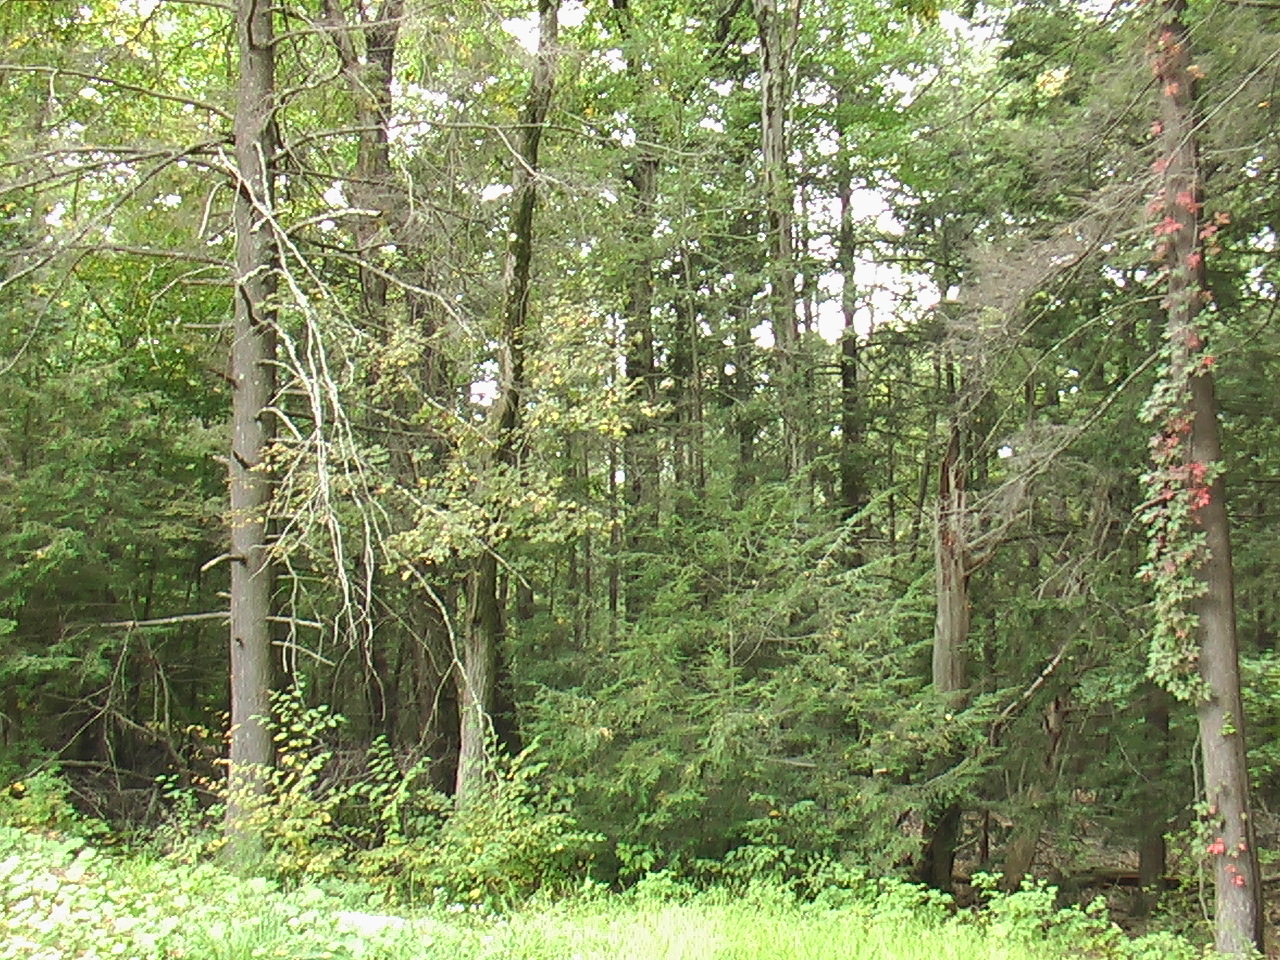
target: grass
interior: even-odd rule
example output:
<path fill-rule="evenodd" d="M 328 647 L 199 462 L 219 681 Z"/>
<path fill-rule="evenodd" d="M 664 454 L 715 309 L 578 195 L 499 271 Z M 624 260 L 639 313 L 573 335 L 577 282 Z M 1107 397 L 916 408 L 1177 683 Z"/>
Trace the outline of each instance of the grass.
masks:
<path fill-rule="evenodd" d="M 861 890 L 830 890 L 827 903 L 802 902 L 774 883 L 762 882 L 693 894 L 662 878 L 622 895 L 590 887 L 571 897 L 532 903 L 504 916 L 456 908 L 386 913 L 355 887 L 324 890 L 314 884 L 288 889 L 268 880 L 238 877 L 209 864 L 181 864 L 171 860 L 102 854 L 77 839 L 0 827 L 0 960 L 265 960 L 791 960 L 1040 960 L 1076 956 L 1099 960 L 1178 960 L 1197 955 L 1188 943 L 1169 937 L 1148 942 L 1130 941 L 1100 916 L 1054 908 L 1052 891 L 1034 889 L 994 900 L 986 912 L 952 914 L 937 896 L 903 884 L 867 882 Z"/>
<path fill-rule="evenodd" d="M 571 906 L 558 913 L 516 916 L 500 939 L 496 955 L 531 960 L 561 958 L 583 960 L 864 960 L 1042 960 L 1046 954 L 998 943 L 980 931 L 951 924 L 901 918 L 888 923 L 852 909 L 824 910 L 774 904 L 696 902 L 685 904 L 631 904 L 614 902 L 589 909 Z"/>

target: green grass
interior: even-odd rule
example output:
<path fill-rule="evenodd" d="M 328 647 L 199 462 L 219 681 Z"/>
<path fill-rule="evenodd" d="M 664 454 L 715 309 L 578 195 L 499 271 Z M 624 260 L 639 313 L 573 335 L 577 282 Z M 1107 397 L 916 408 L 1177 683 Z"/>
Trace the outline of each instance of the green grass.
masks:
<path fill-rule="evenodd" d="M 698 903 L 683 904 L 605 904 L 589 909 L 571 907 L 544 915 L 522 914 L 513 919 L 501 936 L 497 952 L 489 955 L 534 960 L 573 958 L 580 960 L 864 960 L 1041 960 L 1046 954 L 995 942 L 977 929 L 901 918 L 883 922 L 854 909 L 823 910 L 781 905 Z"/>
<path fill-rule="evenodd" d="M 1169 937 L 1145 942 L 1129 940 L 1103 918 L 1076 910 L 1056 910 L 1051 891 L 1036 889 L 994 900 L 986 912 L 952 914 L 937 896 L 902 884 L 866 882 L 859 890 L 832 889 L 827 904 L 800 902 L 776 884 L 760 883 L 693 894 L 662 878 L 621 895 L 590 887 L 573 897 L 536 902 L 507 915 L 482 914 L 456 907 L 389 914 L 352 886 L 336 893 L 311 885 L 287 890 L 268 880 L 239 878 L 212 865 L 103 854 L 77 840 L 0 827 L 0 960 L 264 960 L 739 960 L 1046 960 L 1074 956 L 1100 960 L 1179 960 L 1197 955 L 1188 943 Z"/>

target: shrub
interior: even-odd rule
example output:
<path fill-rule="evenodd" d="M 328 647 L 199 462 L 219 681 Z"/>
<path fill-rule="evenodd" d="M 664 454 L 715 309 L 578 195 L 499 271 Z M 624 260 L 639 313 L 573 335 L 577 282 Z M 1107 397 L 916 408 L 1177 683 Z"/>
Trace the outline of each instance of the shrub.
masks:
<path fill-rule="evenodd" d="M 568 886 L 581 878 L 584 864 L 603 837 L 580 830 L 570 816 L 546 800 L 539 779 L 545 765 L 530 760 L 535 746 L 497 765 L 491 776 L 465 806 L 452 811 L 442 824 L 425 832 L 390 834 L 382 844 L 357 856 L 357 871 L 366 878 L 390 884 L 401 897 L 425 897 L 440 902 L 504 909 L 542 889 Z"/>

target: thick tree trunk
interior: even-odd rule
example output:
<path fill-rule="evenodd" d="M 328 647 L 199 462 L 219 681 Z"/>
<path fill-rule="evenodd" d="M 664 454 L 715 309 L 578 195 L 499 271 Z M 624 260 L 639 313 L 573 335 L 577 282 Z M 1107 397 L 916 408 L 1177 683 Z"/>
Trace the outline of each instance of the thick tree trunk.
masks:
<path fill-rule="evenodd" d="M 1197 708 L 1215 890 L 1215 938 L 1218 951 L 1231 956 L 1246 956 L 1263 945 L 1261 886 L 1248 801 L 1248 780 L 1239 674 L 1231 545 L 1223 479 L 1213 468 L 1221 462 L 1220 430 L 1211 367 L 1196 320 L 1205 299 L 1203 242 L 1217 227 L 1201 223 L 1203 188 L 1198 155 L 1195 89 L 1197 73 L 1190 52 L 1190 33 L 1183 19 L 1186 0 L 1166 0 L 1155 40 L 1155 68 L 1161 117 L 1157 130 L 1157 171 L 1164 173 L 1157 205 L 1163 217 L 1156 229 L 1159 253 L 1167 272 L 1167 334 L 1170 350 L 1170 383 L 1185 393 L 1185 416 L 1171 416 L 1158 443 L 1162 449 L 1182 450 L 1181 495 L 1189 498 L 1192 527 L 1203 532 L 1204 542 L 1199 569 L 1185 574 L 1200 576 L 1203 590 L 1193 605 L 1197 620 L 1198 665 L 1204 688 Z"/>
<path fill-rule="evenodd" d="M 1209 850 L 1214 859 L 1215 903 L 1215 939 L 1218 950 L 1229 955 L 1244 956 L 1263 945 L 1261 882 L 1249 809 L 1248 775 L 1234 605 L 1234 581 L 1224 487 L 1220 476 L 1210 485 L 1210 502 L 1199 511 L 1199 521 L 1204 530 L 1208 557 L 1204 565 L 1205 591 L 1196 606 L 1199 620 L 1200 670 L 1206 686 L 1206 698 L 1197 706 L 1204 785 L 1213 837 Z M 1220 461 L 1218 423 L 1212 381 L 1207 375 L 1192 378 L 1193 430 L 1190 456 L 1193 463 L 1216 463 Z"/>
<path fill-rule="evenodd" d="M 966 684 L 965 649 L 971 624 L 968 586 L 970 571 L 965 527 L 966 495 L 966 466 L 961 450 L 961 428 L 953 421 L 946 453 L 940 466 L 935 543 L 935 584 L 937 605 L 932 656 L 932 683 L 935 693 L 953 710 L 964 706 Z M 940 890 L 951 890 L 954 861 L 962 824 L 961 808 L 949 802 L 935 809 L 927 819 L 920 875 L 922 881 Z"/>
<path fill-rule="evenodd" d="M 227 832 L 235 837 L 243 828 L 241 806 L 235 802 L 236 791 L 254 789 L 273 759 L 272 739 L 264 723 L 269 714 L 273 672 L 270 626 L 274 576 L 269 554 L 267 514 L 272 491 L 271 479 L 264 466 L 264 456 L 275 429 L 269 411 L 274 395 L 275 320 L 271 303 L 275 288 L 274 240 L 269 220 L 272 198 L 270 160 L 274 153 L 274 45 L 271 7 L 255 0 L 240 0 L 236 12 L 240 56 L 238 96 L 234 127 L 237 188 L 234 211 L 236 278 L 230 373 L 233 386 L 232 441 L 229 468 L 231 581 L 230 588 L 230 655 L 231 733 L 229 776 L 232 792 L 226 815 Z"/>
<path fill-rule="evenodd" d="M 953 424 L 947 450 L 940 468 L 935 559 L 937 603 L 932 663 L 932 682 L 935 691 L 946 700 L 957 703 L 961 700 L 966 683 L 964 654 L 970 626 L 970 608 L 968 592 L 969 566 L 965 527 L 966 495 L 965 467 L 960 454 L 961 439 L 958 425 Z"/>
<path fill-rule="evenodd" d="M 754 0 L 754 10 L 760 46 L 762 180 L 768 240 L 768 276 L 770 283 L 770 313 L 775 347 L 780 410 L 787 468 L 792 474 L 801 469 L 803 458 L 803 414 L 799 378 L 799 332 L 797 322 L 797 304 L 795 234 L 795 191 L 790 171 L 788 116 L 793 85 L 794 56 L 800 19 L 800 0 Z"/>
<path fill-rule="evenodd" d="M 487 772 L 489 764 L 489 748 L 494 743 L 493 713 L 499 651 L 504 632 L 502 611 L 498 592 L 497 557 L 488 551 L 478 559 L 468 579 L 468 606 L 460 656 L 457 690 L 459 709 L 459 754 L 455 789 L 458 802 L 463 803 L 475 795 Z"/>
<path fill-rule="evenodd" d="M 513 176 L 513 208 L 506 272 L 506 286 L 498 393 L 493 407 L 494 461 L 499 469 L 516 469 L 520 458 L 518 432 L 525 381 L 525 355 L 534 235 L 534 214 L 538 196 L 539 148 L 554 88 L 557 57 L 559 0 L 539 0 L 539 48 L 521 120 L 518 157 Z M 460 720 L 460 755 L 456 781 L 457 803 L 464 804 L 476 795 L 488 771 L 495 686 L 503 634 L 502 600 L 497 577 L 497 558 L 491 548 L 476 560 L 469 578 L 469 608 L 457 673 Z"/>

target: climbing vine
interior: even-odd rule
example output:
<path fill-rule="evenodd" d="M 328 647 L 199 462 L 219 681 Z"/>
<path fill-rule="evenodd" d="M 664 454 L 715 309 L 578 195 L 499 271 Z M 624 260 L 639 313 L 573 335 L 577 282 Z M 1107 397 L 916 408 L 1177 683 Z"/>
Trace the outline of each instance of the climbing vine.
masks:
<path fill-rule="evenodd" d="M 1153 587 L 1153 626 L 1148 667 L 1150 676 L 1180 698 L 1197 701 L 1206 694 L 1199 670 L 1196 603 L 1205 593 L 1203 570 L 1209 557 L 1200 512 L 1211 503 L 1218 464 L 1198 456 L 1194 448 L 1195 417 L 1191 409 L 1195 378 L 1210 375 L 1215 359 L 1207 350 L 1202 310 L 1212 299 L 1204 280 L 1204 255 L 1217 251 L 1217 232 L 1230 218 L 1222 213 L 1202 224 L 1202 187 L 1193 139 L 1185 135 L 1199 69 L 1188 61 L 1184 26 L 1176 19 L 1156 30 L 1152 60 L 1162 114 L 1151 126 L 1157 155 L 1152 168 L 1158 183 L 1147 209 L 1154 222 L 1152 229 L 1156 284 L 1167 292 L 1161 304 L 1167 318 L 1164 365 L 1143 411 L 1144 419 L 1157 425 L 1150 443 L 1151 468 L 1142 476 L 1147 499 L 1138 512 L 1148 531 L 1147 560 L 1138 575 Z"/>

